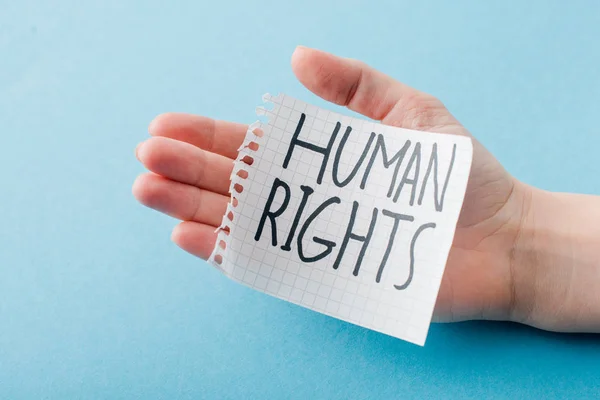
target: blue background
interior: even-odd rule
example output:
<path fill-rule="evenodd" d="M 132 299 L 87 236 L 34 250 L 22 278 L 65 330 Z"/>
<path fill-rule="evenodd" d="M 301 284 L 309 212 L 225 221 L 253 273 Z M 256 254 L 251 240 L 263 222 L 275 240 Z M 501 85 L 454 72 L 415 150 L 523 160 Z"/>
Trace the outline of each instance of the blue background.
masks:
<path fill-rule="evenodd" d="M 520 180 L 551 190 L 600 193 L 599 133 L 600 87 L 600 3 L 593 1 L 469 1 L 391 1 L 385 2 L 322 1 L 196 1 L 164 3 L 149 1 L 0 1 L 0 352 L 0 399 L 133 398 L 556 398 L 578 394 L 582 399 L 600 393 L 600 337 L 552 334 L 513 324 L 479 322 L 432 326 L 426 347 L 422 348 L 305 310 L 240 286 L 176 247 L 168 238 L 175 221 L 136 204 L 129 187 L 142 168 L 132 154 L 136 144 L 147 137 L 146 127 L 155 114 L 167 111 L 182 111 L 251 123 L 262 93 L 281 91 L 319 105 L 325 105 L 297 83 L 288 64 L 295 44 L 309 45 L 363 60 L 413 86 L 440 97 L 455 114 Z"/>

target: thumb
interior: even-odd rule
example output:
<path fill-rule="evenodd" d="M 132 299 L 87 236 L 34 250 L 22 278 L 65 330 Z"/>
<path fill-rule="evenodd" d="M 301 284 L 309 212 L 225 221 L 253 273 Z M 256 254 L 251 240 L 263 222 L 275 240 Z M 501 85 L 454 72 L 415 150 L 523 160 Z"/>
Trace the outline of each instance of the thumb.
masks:
<path fill-rule="evenodd" d="M 312 92 L 326 100 L 345 107 L 388 125 L 411 129 L 468 135 L 468 133 L 437 98 L 407 86 L 359 61 L 340 57 L 319 50 L 298 46 L 292 56 L 291 62 L 293 71 L 301 83 Z"/>

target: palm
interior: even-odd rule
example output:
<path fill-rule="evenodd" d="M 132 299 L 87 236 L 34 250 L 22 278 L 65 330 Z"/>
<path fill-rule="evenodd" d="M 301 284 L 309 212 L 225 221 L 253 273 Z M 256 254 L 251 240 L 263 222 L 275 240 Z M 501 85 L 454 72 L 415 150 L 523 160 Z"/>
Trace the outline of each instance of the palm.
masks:
<path fill-rule="evenodd" d="M 246 125 L 213 120 L 209 118 L 182 114 L 165 114 L 154 120 L 149 129 L 153 137 L 137 148 L 137 157 L 152 173 L 140 176 L 134 185 L 134 195 L 144 204 L 184 221 L 176 227 L 173 233 L 173 240 L 186 251 L 205 259 L 210 255 L 216 239 L 215 229 L 220 223 L 228 202 L 229 178 L 234 158 L 246 132 Z M 519 185 L 481 145 L 475 142 L 473 166 L 463 208 L 438 299 L 435 315 L 438 320 L 455 320 L 475 318 L 504 318 L 510 309 L 511 297 L 510 250 L 516 237 L 521 210 L 520 203 L 521 191 Z M 343 105 L 385 124 L 420 130 L 466 135 L 470 135 L 436 99 L 407 87 L 360 63 L 313 50 L 299 48 L 294 55 L 292 64 L 296 75 L 305 86 L 325 99 Z"/>

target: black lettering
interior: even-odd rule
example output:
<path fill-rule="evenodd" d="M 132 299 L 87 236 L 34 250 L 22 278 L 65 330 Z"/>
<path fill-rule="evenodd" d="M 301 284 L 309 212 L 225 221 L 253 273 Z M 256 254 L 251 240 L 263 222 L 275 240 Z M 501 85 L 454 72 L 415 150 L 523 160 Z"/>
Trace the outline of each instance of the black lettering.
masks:
<path fill-rule="evenodd" d="M 336 186 L 341 187 L 345 186 L 354 178 L 363 162 L 371 146 L 376 134 L 372 132 L 363 151 L 354 167 L 348 176 L 345 180 L 340 181 L 338 177 L 338 169 L 341 156 L 342 153 L 352 128 L 349 126 L 346 130 L 341 140 L 335 155 L 332 174 L 333 181 Z"/>
<path fill-rule="evenodd" d="M 326 249 L 322 252 L 312 257 L 307 257 L 304 255 L 302 242 L 307 230 L 311 224 L 321 213 L 325 209 L 332 204 L 339 204 L 341 201 L 339 197 L 332 197 L 327 200 L 316 209 L 307 219 L 300 230 L 297 238 L 298 254 L 300 258 L 303 262 L 315 262 L 325 257 L 331 253 L 336 244 L 335 242 L 322 239 L 323 238 L 313 237 L 313 241 L 319 244 L 326 246 Z"/>
<path fill-rule="evenodd" d="M 275 178 L 273 185 L 268 198 L 255 235 L 255 241 L 259 241 L 267 218 L 270 219 L 272 234 L 272 245 L 277 246 L 277 237 L 276 223 L 275 219 L 281 215 L 286 209 L 290 199 L 290 187 L 284 182 L 277 178 Z M 270 211 L 276 193 L 279 187 L 283 188 L 285 192 L 285 197 L 280 207 L 275 211 Z"/>
<path fill-rule="evenodd" d="M 422 204 L 423 199 L 430 174 L 433 167 L 434 195 L 435 207 L 436 211 L 440 212 L 443 210 L 443 206 L 445 194 L 449 181 L 455 159 L 457 145 L 454 144 L 451 158 L 441 195 L 441 200 L 438 196 L 438 166 L 437 143 L 433 144 L 431 157 L 429 163 L 422 185 L 418 201 L 418 205 Z"/>
<path fill-rule="evenodd" d="M 392 164 L 396 163 L 392 179 L 387 195 L 388 198 L 392 196 L 393 191 L 399 170 L 407 151 L 411 144 L 411 143 L 408 139 L 402 148 L 390 159 L 388 157 L 384 136 L 379 134 L 373 151 L 364 173 L 359 188 L 364 189 L 370 172 L 374 163 L 378 150 L 381 150 L 383 164 L 386 169 L 390 167 Z"/>
<path fill-rule="evenodd" d="M 288 235 L 287 239 L 285 243 L 281 248 L 282 250 L 287 251 L 291 251 L 291 244 L 300 219 L 309 197 L 314 191 L 311 187 L 302 185 L 300 187 L 303 192 L 303 196 L 297 211 Z"/>
<path fill-rule="evenodd" d="M 328 143 L 327 147 L 321 147 L 311 143 L 298 139 L 300 133 L 304 123 L 306 115 L 302 112 L 298 124 L 294 133 L 283 164 L 283 168 L 287 169 L 290 160 L 294 149 L 297 146 L 303 147 L 323 155 L 323 159 L 316 183 L 321 184 L 323 176 L 334 142 L 341 126 L 340 122 L 337 122 L 331 137 Z"/>
<path fill-rule="evenodd" d="M 415 220 L 413 216 L 396 213 L 383 209 L 382 211 L 383 215 L 390 217 L 394 219 L 394 224 L 391 231 L 385 253 L 379 267 L 376 277 L 376 282 L 379 283 L 381 279 L 382 274 L 392 249 L 399 224 L 400 220 L 408 221 L 411 222 Z"/>
<path fill-rule="evenodd" d="M 435 228 L 437 224 L 433 223 L 426 223 L 418 228 L 413 237 L 411 242 L 410 249 L 410 258 L 409 275 L 406 281 L 401 285 L 393 285 L 398 290 L 404 290 L 409 286 L 412 281 L 414 272 L 414 263 L 415 257 L 414 253 L 416 242 L 421 233 L 426 229 L 431 228 Z"/>
<path fill-rule="evenodd" d="M 414 203 L 419 175 L 420 168 L 421 152 L 421 145 L 418 141 L 415 146 L 412 154 L 405 171 L 394 196 L 393 201 L 397 202 L 404 185 L 408 184 L 412 185 L 410 203 L 411 207 Z M 416 163 L 415 171 L 412 178 L 409 179 L 408 176 L 412 168 L 414 163 Z"/>
<path fill-rule="evenodd" d="M 377 219 L 378 209 L 376 208 L 373 209 L 372 218 L 366 236 L 361 236 L 352 232 L 359 204 L 357 201 L 354 201 L 349 223 L 339 252 L 333 266 L 334 270 L 338 268 L 349 241 L 351 239 L 361 242 L 363 242 L 360 252 L 353 271 L 353 275 L 357 276 L 359 272 L 361 263 L 372 236 Z"/>

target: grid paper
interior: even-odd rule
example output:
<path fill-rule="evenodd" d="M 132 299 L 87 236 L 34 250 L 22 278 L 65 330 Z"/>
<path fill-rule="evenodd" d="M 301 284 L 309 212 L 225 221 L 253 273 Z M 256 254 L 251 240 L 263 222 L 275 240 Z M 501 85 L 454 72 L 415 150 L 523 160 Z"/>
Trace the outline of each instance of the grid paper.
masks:
<path fill-rule="evenodd" d="M 262 100 L 273 104 L 271 111 L 260 106 L 256 112 L 269 120 L 251 125 L 237 157 L 231 177 L 231 192 L 237 206 L 230 203 L 219 231 L 216 245 L 209 261 L 232 279 L 271 295 L 334 317 L 418 344 L 424 344 L 467 185 L 472 156 L 472 143 L 468 137 L 407 130 L 333 113 L 285 95 L 271 96 L 267 94 Z M 350 238 L 337 269 L 333 268 L 347 230 L 354 201 L 359 203 L 352 231 L 355 235 L 365 237 L 376 213 L 373 232 L 358 271 L 354 270 L 364 242 Z M 286 169 L 283 165 L 295 132 L 299 132 L 297 139 L 323 148 L 327 147 L 338 122 L 339 128 L 320 185 L 317 181 L 324 155 L 296 143 Z M 268 211 L 283 210 L 275 219 L 277 245 L 273 246 L 271 218 L 266 218 L 259 240 L 254 240 L 276 178 L 290 186 L 287 207 L 283 208 L 286 193 L 282 186 L 277 190 Z M 315 262 L 302 262 L 299 254 L 298 235 L 309 217 L 319 206 L 332 197 L 339 197 L 339 203 L 331 203 L 307 225 L 301 243 L 304 256 L 312 257 L 326 250 L 328 246 L 315 238 L 335 243 L 328 255 Z M 381 150 L 376 147 L 379 134 L 384 140 L 389 161 L 405 145 L 407 150 L 396 164 L 384 165 Z M 338 187 L 333 180 L 333 163 L 341 146 L 337 175 L 342 182 L 358 164 L 357 173 L 345 187 Z M 395 219 L 383 214 L 382 209 L 412 217 L 412 221 L 399 220 L 392 247 L 390 241 Z M 437 148 L 437 176 L 431 168 L 429 179 L 425 180 L 434 144 Z M 303 195 L 302 184 L 315 190 L 307 198 L 303 212 L 296 217 Z M 295 216 L 298 223 L 287 252 L 281 248 L 288 238 Z M 440 198 L 447 174 L 449 181 L 443 197 L 443 211 L 436 210 L 436 199 Z M 407 180 L 395 201 L 396 190 L 408 168 Z M 362 162 L 358 162 L 373 131 L 374 138 Z M 361 189 L 360 185 L 371 157 L 375 159 Z M 390 255 L 383 269 L 379 271 L 386 249 Z M 352 129 L 343 147 L 341 141 L 349 125 Z M 245 180 L 237 174 L 241 169 L 249 173 Z M 251 166 L 241 160 L 248 156 L 254 160 Z M 399 169 L 395 182 L 392 176 L 397 165 Z M 235 184 L 244 187 L 241 193 L 234 189 Z M 251 142 L 258 144 L 258 150 L 251 150 Z M 434 175 L 437 179 L 438 190 L 435 194 Z M 411 206 L 413 186 L 416 195 Z M 301 117 L 304 125 L 298 128 Z M 387 197 L 392 186 L 392 197 Z M 407 168 L 413 156 L 412 167 Z M 422 203 L 418 201 L 422 191 Z"/>

